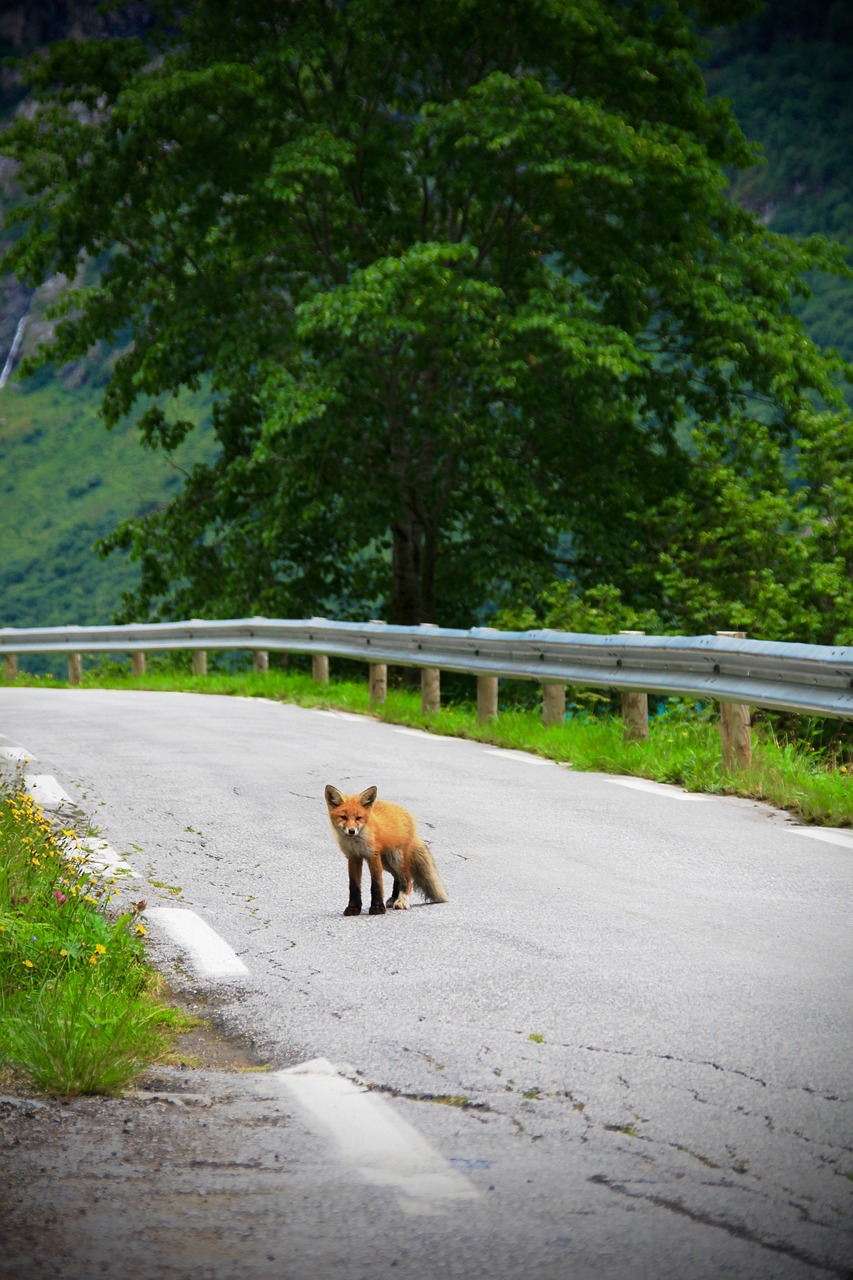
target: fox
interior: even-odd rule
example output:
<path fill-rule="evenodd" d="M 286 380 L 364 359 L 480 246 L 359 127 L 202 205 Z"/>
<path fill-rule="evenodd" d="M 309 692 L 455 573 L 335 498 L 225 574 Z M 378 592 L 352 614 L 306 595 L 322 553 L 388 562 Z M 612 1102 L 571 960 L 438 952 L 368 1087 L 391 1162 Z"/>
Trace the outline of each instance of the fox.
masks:
<path fill-rule="evenodd" d="M 370 873 L 371 895 L 369 914 L 384 914 L 387 907 L 398 910 L 408 910 L 413 884 L 429 902 L 446 903 L 448 896 L 428 847 L 419 835 L 413 815 L 402 806 L 377 798 L 377 786 L 372 786 L 358 794 L 344 795 L 334 786 L 326 785 L 325 797 L 335 838 L 348 863 L 349 900 L 343 916 L 360 915 L 362 908 L 361 888 L 363 864 L 367 861 Z M 383 869 L 393 875 L 392 895 L 384 902 Z"/>

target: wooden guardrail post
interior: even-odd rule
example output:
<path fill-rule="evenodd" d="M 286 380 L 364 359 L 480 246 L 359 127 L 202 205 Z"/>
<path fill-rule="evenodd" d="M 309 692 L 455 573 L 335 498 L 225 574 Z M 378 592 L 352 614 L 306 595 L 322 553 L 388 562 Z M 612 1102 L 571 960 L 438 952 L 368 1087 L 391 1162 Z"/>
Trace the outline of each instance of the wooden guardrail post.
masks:
<path fill-rule="evenodd" d="M 330 674 L 329 669 L 329 659 L 328 655 L 320 654 L 314 654 L 312 657 L 312 677 L 315 683 L 324 685 L 329 683 Z M 328 621 L 325 617 L 317 615 L 310 620 L 313 622 L 318 622 L 322 623 Z M 308 638 L 313 640 L 313 634 Z"/>
<path fill-rule="evenodd" d="M 195 676 L 207 676 L 207 652 L 203 650 L 194 650 L 192 654 L 192 674 Z"/>
<path fill-rule="evenodd" d="M 421 671 L 421 708 L 423 714 L 432 714 L 440 711 L 440 668 L 424 667 Z M 438 630 L 437 624 L 429 622 L 423 622 L 419 624 L 422 629 Z M 418 650 L 422 646 L 418 644 Z"/>
<path fill-rule="evenodd" d="M 82 667 L 83 661 L 81 653 L 68 653 L 68 683 L 75 686 L 82 685 Z"/>
<path fill-rule="evenodd" d="M 648 740 L 649 734 L 648 705 L 648 695 L 644 692 L 626 690 L 621 693 L 621 713 L 623 724 L 623 738 L 624 742 Z M 620 635 L 645 635 L 643 630 L 621 630 Z"/>
<path fill-rule="evenodd" d="M 556 683 L 542 684 L 542 716 L 544 725 L 564 724 L 566 703 L 565 696 L 565 685 Z"/>
<path fill-rule="evenodd" d="M 498 715 L 498 677 L 486 675 L 477 676 L 477 718 L 479 723 L 484 723 L 496 719 Z"/>
<path fill-rule="evenodd" d="M 728 770 L 750 768 L 751 762 L 750 709 L 748 705 L 720 702 L 720 727 L 723 767 Z M 747 634 L 742 631 L 717 631 L 717 636 L 743 639 Z"/>
<path fill-rule="evenodd" d="M 385 704 L 387 693 L 387 665 L 383 663 L 370 663 L 369 668 L 369 701 L 372 706 Z"/>
<path fill-rule="evenodd" d="M 4 676 L 7 681 L 15 681 L 18 677 L 18 654 L 9 653 L 5 655 L 4 668 Z"/>
<path fill-rule="evenodd" d="M 146 670 L 146 656 L 145 652 L 138 651 L 131 653 L 131 674 L 134 679 L 139 679 L 145 676 Z"/>
<path fill-rule="evenodd" d="M 421 673 L 421 706 L 423 714 L 431 714 L 437 712 L 440 708 L 440 672 L 438 668 L 424 667 Z"/>
<path fill-rule="evenodd" d="M 369 681 L 369 702 L 371 707 L 385 704 L 387 694 L 387 663 L 368 663 Z M 370 625 L 385 626 L 385 619 L 370 619 Z"/>
<path fill-rule="evenodd" d="M 265 650 L 256 650 L 253 654 L 253 671 L 257 674 L 267 674 L 269 666 L 269 653 Z"/>

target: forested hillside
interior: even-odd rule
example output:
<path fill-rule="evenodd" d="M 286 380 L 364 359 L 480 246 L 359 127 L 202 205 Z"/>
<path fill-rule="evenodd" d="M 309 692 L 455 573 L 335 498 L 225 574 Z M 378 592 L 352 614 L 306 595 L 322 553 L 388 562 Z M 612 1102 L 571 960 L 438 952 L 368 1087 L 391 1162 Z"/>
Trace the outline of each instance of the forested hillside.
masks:
<path fill-rule="evenodd" d="M 705 78 L 711 92 L 731 98 L 745 135 L 760 144 L 766 161 L 736 176 L 733 186 L 735 199 L 755 210 L 776 230 L 793 236 L 819 233 L 853 247 L 853 167 L 850 162 L 853 127 L 853 78 L 850 71 L 853 48 L 853 7 L 844 0 L 820 0 L 806 5 L 797 0 L 772 0 L 763 13 L 732 30 L 715 32 Z M 853 359 L 853 291 L 850 281 L 814 280 L 814 296 L 800 306 L 811 336 L 823 346 L 835 346 L 849 359 Z"/>
<path fill-rule="evenodd" d="M 211 433 L 196 432 L 170 456 L 141 448 L 134 426 L 123 420 L 109 434 L 97 415 L 104 384 L 119 352 L 96 342 L 86 356 L 22 381 L 16 374 L 19 364 L 53 328 L 49 310 L 69 283 L 59 276 L 33 291 L 8 275 L 0 284 L 0 369 L 8 362 L 7 379 L 0 389 L 0 625 L 47 625 L 104 621 L 119 609 L 122 592 L 134 585 L 138 572 L 121 550 L 102 560 L 93 545 L 121 523 L 172 500 L 194 462 L 210 457 Z M 791 237 L 820 233 L 853 247 L 853 170 L 849 164 L 849 140 L 853 133 L 853 93 L 849 71 L 853 37 L 853 13 L 844 0 L 818 0 L 806 7 L 794 0 L 771 0 L 765 11 L 732 30 L 710 30 L 705 76 L 710 93 L 731 99 L 745 135 L 760 145 L 767 161 L 731 174 L 733 199 L 758 212 L 764 224 Z M 85 0 L 56 0 L 38 5 L 7 4 L 0 16 L 0 55 L 23 55 L 63 37 L 124 35 L 146 29 L 145 5 L 135 5 L 106 16 Z M 813 296 L 796 304 L 811 336 L 853 362 L 853 284 L 849 279 L 815 278 Z M 0 79 L 0 110 L 6 123 L 31 109 L 15 71 L 5 68 Z M 14 162 L 0 158 L 0 199 L 5 220 L 21 199 Z M 211 406 L 208 397 L 200 392 L 166 405 L 169 415 L 206 421 Z M 1 232 L 8 245 L 19 235 L 14 222 Z"/>
<path fill-rule="evenodd" d="M 112 532 L 120 520 L 152 509 L 175 495 L 183 483 L 185 472 L 210 447 L 202 439 L 169 458 L 141 448 L 137 432 L 129 420 L 108 434 L 100 417 L 101 396 L 115 353 L 94 346 L 88 358 L 22 380 L 16 374 L 19 363 L 53 329 L 48 314 L 68 283 L 61 277 L 34 291 L 7 274 L 0 282 L 0 377 L 7 362 L 7 379 L 0 391 L 0 626 L 83 624 L 110 620 L 136 573 L 123 555 L 100 558 L 94 544 Z M 38 3 L 5 3 L 0 14 L 0 59 L 25 56 L 60 38 L 117 35 L 145 28 L 144 6 L 137 5 L 106 15 L 94 0 L 42 0 Z M 4 224 L 0 237 L 6 243 L 15 238 L 18 230 L 5 222 L 22 199 L 14 163 L 0 154 L 0 203 Z M 29 109 L 17 69 L 0 63 L 0 119 L 6 122 Z M 190 405 L 184 397 L 181 409 L 204 420 L 208 404 L 203 396 Z"/>

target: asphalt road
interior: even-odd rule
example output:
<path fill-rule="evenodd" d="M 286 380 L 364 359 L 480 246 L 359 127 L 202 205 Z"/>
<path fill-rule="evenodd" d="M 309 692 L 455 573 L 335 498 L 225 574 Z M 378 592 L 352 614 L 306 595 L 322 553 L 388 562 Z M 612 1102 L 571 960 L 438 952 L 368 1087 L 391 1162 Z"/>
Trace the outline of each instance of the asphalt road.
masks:
<path fill-rule="evenodd" d="M 150 914 L 153 957 L 183 987 L 213 998 L 225 1028 L 249 1037 L 275 1070 L 244 1085 L 278 1099 L 295 1124 L 288 1202 L 304 1204 L 302 1227 L 294 1220 L 294 1256 L 317 1258 L 317 1276 L 486 1277 L 502 1280 L 717 1280 L 780 1280 L 853 1275 L 853 1037 L 851 1033 L 853 834 L 805 830 L 765 806 L 570 770 L 520 754 L 271 702 L 169 694 L 0 689 L 0 747 L 30 751 L 29 775 L 51 776 L 93 819 L 135 872 L 127 896 L 147 896 L 151 908 L 195 913 L 239 959 L 241 974 L 223 978 L 167 929 L 176 916 Z M 322 789 L 328 781 L 346 791 L 377 784 L 381 795 L 410 807 L 430 843 L 451 900 L 375 917 L 344 918 L 347 868 L 329 829 Z"/>

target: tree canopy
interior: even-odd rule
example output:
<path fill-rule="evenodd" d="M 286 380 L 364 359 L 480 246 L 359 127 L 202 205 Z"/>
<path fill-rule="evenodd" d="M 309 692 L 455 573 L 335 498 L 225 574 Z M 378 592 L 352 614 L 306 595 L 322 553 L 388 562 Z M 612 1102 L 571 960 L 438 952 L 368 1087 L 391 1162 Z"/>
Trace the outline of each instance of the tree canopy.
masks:
<path fill-rule="evenodd" d="M 155 5 L 160 23 L 142 38 L 58 42 L 28 65 L 37 106 L 3 135 L 3 152 L 17 158 L 29 201 L 5 265 L 31 284 L 63 272 L 70 281 L 52 343 L 40 358 L 67 362 L 104 340 L 118 349 L 103 405 L 108 426 L 135 411 L 144 442 L 169 449 L 193 427 L 169 414 L 169 397 L 184 387 L 212 386 L 217 458 L 195 469 L 171 506 L 120 528 L 107 545 L 130 547 L 142 574 L 127 614 L 379 612 L 398 622 L 468 623 L 498 601 L 542 589 L 558 568 L 580 587 L 609 583 L 634 604 L 701 627 L 737 625 L 739 608 L 753 631 L 809 625 L 808 640 L 853 631 L 848 481 L 853 434 L 837 385 L 845 369 L 811 345 L 789 309 L 810 270 L 844 271 L 841 253 L 819 239 L 797 242 L 773 234 L 729 198 L 729 171 L 756 161 L 726 104 L 705 95 L 698 22 L 733 20 L 756 8 L 750 0 L 574 0 L 196 0 Z"/>

